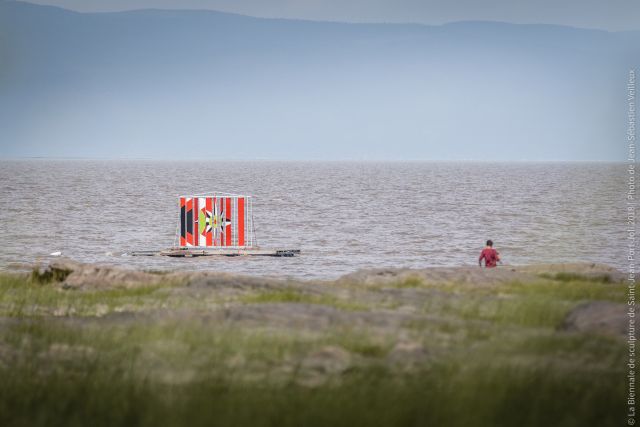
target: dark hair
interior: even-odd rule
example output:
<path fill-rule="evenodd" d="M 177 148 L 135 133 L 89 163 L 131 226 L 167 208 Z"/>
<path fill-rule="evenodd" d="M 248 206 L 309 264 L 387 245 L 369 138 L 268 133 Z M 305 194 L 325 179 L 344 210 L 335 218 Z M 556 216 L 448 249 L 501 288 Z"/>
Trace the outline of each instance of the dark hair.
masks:
<path fill-rule="evenodd" d="M 494 246 L 493 245 L 493 241 L 491 240 L 487 240 L 486 245 L 490 247 Z"/>

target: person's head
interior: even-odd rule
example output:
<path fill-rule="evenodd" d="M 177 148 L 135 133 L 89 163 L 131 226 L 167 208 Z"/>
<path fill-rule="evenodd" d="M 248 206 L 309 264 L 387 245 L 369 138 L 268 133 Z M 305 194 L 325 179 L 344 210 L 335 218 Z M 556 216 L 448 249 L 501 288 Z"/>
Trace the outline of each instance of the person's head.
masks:
<path fill-rule="evenodd" d="M 491 240 L 487 240 L 486 245 L 486 246 L 491 247 L 493 246 L 493 241 Z"/>

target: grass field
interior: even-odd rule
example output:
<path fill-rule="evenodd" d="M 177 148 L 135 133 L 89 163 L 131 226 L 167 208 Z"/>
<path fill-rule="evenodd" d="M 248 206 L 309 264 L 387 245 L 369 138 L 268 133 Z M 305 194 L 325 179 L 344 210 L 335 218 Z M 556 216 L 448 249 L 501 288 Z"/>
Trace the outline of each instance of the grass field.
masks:
<path fill-rule="evenodd" d="M 619 425 L 625 414 L 625 341 L 623 336 L 595 331 L 564 331 L 561 324 L 573 308 L 591 301 L 625 302 L 625 287 L 606 276 L 593 278 L 574 274 L 541 274 L 528 281 L 508 280 L 486 286 L 444 281 L 433 282 L 412 276 L 372 286 L 355 283 L 289 283 L 248 286 L 179 283 L 174 280 L 126 288 L 64 289 L 54 277 L 43 280 L 8 274 L 0 276 L 0 426 L 78 425 L 203 426 L 598 426 Z"/>

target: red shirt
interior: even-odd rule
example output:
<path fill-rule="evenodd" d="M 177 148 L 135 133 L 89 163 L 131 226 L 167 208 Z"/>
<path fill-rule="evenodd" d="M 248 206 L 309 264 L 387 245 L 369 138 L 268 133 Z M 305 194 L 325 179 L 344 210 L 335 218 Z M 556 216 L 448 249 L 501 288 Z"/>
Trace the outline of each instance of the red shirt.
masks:
<path fill-rule="evenodd" d="M 487 247 L 482 250 L 479 258 L 479 262 L 482 262 L 483 258 L 485 261 L 485 267 L 490 268 L 496 267 L 498 261 L 500 260 L 498 252 L 494 249 L 490 247 Z"/>

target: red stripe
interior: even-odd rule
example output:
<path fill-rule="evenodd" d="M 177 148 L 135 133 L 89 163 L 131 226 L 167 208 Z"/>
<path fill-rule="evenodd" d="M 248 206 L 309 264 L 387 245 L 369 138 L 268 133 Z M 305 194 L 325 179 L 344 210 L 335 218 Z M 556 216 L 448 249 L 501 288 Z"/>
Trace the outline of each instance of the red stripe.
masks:
<path fill-rule="evenodd" d="M 212 209 L 212 216 L 214 213 L 215 207 L 217 207 L 217 200 L 214 196 L 213 200 Z M 213 245 L 213 246 L 217 246 L 217 240 L 213 240 Z M 212 233 L 213 235 L 213 231 L 212 229 Z M 211 238 L 213 239 L 213 237 Z"/>
<path fill-rule="evenodd" d="M 186 208 L 187 214 L 191 211 L 192 216 L 193 214 L 193 199 L 191 198 L 186 201 Z M 194 242 L 193 235 L 193 234 L 186 231 L 186 240 L 188 245 L 192 246 Z M 188 231 L 188 226 L 186 228 Z M 192 221 L 190 222 L 193 222 L 193 218 Z"/>
<path fill-rule="evenodd" d="M 194 198 L 194 244 L 195 246 L 199 246 L 199 226 L 198 228 L 199 222 L 199 200 L 198 198 Z"/>
<path fill-rule="evenodd" d="M 226 198 L 226 202 L 225 215 L 227 221 L 228 221 L 229 225 L 225 225 L 226 246 L 232 246 L 232 222 L 231 224 L 232 217 L 231 202 L 231 198 Z"/>
<path fill-rule="evenodd" d="M 212 246 L 212 232 L 211 230 L 207 232 L 205 230 L 206 238 L 206 245 L 208 246 Z M 206 201 L 206 209 L 208 212 L 212 212 L 213 203 L 212 202 L 212 198 L 207 196 Z"/>
<path fill-rule="evenodd" d="M 186 242 L 185 237 L 184 239 L 181 235 L 180 238 L 180 245 L 181 247 L 185 247 L 186 246 Z"/>
<path fill-rule="evenodd" d="M 237 215 L 238 227 L 238 246 L 245 246 L 245 198 L 237 198 L 238 210 Z"/>
<path fill-rule="evenodd" d="M 222 226 L 222 216 L 220 216 L 219 221 L 220 219 L 219 228 L 219 244 L 220 246 L 224 246 L 224 230 Z M 220 198 L 219 201 L 219 213 L 221 213 L 224 208 L 225 202 L 225 198 Z"/>

